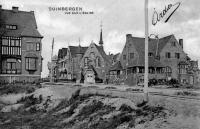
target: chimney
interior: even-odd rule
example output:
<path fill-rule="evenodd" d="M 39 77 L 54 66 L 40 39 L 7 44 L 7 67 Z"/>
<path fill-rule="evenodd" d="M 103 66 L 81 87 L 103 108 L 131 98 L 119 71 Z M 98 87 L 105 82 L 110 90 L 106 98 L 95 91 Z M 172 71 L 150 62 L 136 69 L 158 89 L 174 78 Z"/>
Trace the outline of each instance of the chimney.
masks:
<path fill-rule="evenodd" d="M 126 40 L 127 42 L 131 40 L 132 38 L 132 34 L 127 34 L 126 36 Z"/>
<path fill-rule="evenodd" d="M 179 44 L 182 48 L 183 50 L 183 39 L 179 39 Z"/>
<path fill-rule="evenodd" d="M 12 8 L 13 13 L 14 12 L 18 12 L 18 7 L 14 6 Z"/>

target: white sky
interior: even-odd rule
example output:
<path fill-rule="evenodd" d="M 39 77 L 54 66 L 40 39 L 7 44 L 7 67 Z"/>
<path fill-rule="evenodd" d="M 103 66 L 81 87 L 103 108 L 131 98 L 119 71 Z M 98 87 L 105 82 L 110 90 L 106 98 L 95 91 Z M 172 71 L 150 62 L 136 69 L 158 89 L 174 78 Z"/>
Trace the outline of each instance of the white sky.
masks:
<path fill-rule="evenodd" d="M 29 11 L 34 10 L 39 30 L 44 37 L 42 41 L 43 47 L 42 56 L 44 57 L 42 77 L 48 75 L 47 62 L 50 61 L 51 45 L 53 37 L 55 38 L 55 46 L 54 53 L 57 53 L 58 49 L 69 46 L 67 44 L 74 45 L 78 45 L 79 37 L 81 40 L 81 45 L 86 46 L 90 44 L 92 40 L 97 44 L 99 40 L 100 26 L 100 22 L 103 21 L 103 32 L 104 46 L 106 53 L 110 52 L 114 53 L 121 52 L 125 43 L 126 34 L 130 33 L 134 36 L 144 36 L 144 0 L 8 0 L 1 0 L 0 3 L 4 9 L 10 9 L 14 6 L 19 6 L 19 10 Z M 199 52 L 200 48 L 200 7 L 199 9 L 200 1 L 198 0 L 149 0 L 149 33 L 157 34 L 161 37 L 172 34 L 174 34 L 177 39 L 182 38 L 184 39 L 184 50 L 192 59 L 196 60 L 200 60 L 200 56 Z M 181 5 L 167 23 L 165 23 L 162 21 L 155 26 L 151 24 L 153 10 L 154 8 L 160 13 L 166 6 L 164 5 L 173 4 L 177 2 L 181 2 Z M 67 7 L 81 7 L 87 11 L 92 11 L 95 13 L 92 15 L 67 15 L 62 12 L 50 12 L 47 7 L 56 7 L 62 6 Z"/>

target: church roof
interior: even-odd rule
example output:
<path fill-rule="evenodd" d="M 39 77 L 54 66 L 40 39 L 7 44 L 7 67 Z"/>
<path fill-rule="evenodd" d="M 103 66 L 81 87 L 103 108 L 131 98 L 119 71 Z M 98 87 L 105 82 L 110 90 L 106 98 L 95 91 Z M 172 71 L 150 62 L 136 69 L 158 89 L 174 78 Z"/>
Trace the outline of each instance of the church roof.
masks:
<path fill-rule="evenodd" d="M 111 64 L 111 61 L 109 57 L 105 52 L 103 47 L 101 46 L 99 46 L 95 44 L 96 47 L 103 58 L 107 63 Z"/>
<path fill-rule="evenodd" d="M 86 51 L 88 47 L 74 46 L 69 46 L 70 52 L 71 52 L 71 56 L 74 57 L 77 55 L 75 54 L 84 54 Z"/>

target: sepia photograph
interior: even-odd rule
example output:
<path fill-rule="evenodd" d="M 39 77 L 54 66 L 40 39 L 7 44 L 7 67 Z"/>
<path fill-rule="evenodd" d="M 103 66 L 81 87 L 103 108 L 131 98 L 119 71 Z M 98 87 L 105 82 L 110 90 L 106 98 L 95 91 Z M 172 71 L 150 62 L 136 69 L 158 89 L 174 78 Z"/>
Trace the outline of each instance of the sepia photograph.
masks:
<path fill-rule="evenodd" d="M 0 129 L 200 129 L 200 28 L 200 1 L 196 0 L 85 0 L 0 0 Z"/>

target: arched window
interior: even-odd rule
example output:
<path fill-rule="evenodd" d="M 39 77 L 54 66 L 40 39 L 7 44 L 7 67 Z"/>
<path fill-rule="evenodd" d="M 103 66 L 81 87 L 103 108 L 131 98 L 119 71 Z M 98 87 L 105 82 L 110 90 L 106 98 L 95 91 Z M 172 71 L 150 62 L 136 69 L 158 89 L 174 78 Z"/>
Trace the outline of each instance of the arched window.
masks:
<path fill-rule="evenodd" d="M 101 67 L 101 61 L 100 57 L 96 57 L 96 65 L 97 67 Z"/>
<path fill-rule="evenodd" d="M 172 71 L 171 67 L 167 66 L 166 68 L 166 72 L 165 70 L 167 76 L 171 76 L 172 72 Z"/>
<path fill-rule="evenodd" d="M 88 65 L 88 57 L 85 57 L 84 60 L 84 66 L 87 67 Z"/>

